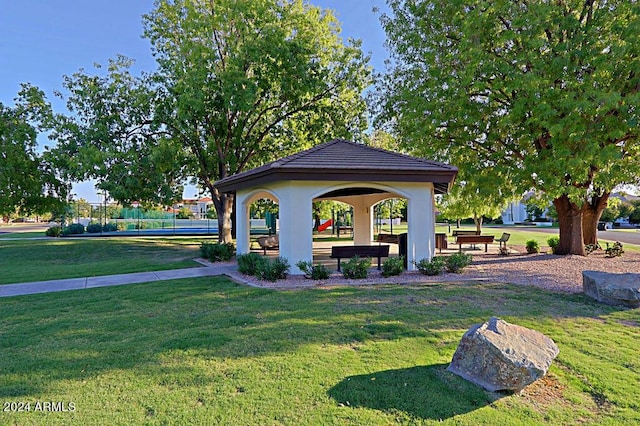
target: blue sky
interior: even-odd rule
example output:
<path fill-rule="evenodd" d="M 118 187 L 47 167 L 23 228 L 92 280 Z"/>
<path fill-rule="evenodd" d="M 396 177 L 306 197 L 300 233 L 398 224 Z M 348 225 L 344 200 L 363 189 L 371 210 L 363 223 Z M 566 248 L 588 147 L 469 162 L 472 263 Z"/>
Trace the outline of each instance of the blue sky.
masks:
<path fill-rule="evenodd" d="M 121 54 L 136 60 L 136 69 L 149 71 L 155 69 L 155 62 L 151 54 L 149 41 L 142 37 L 142 16 L 153 8 L 153 0 L 0 0 L 0 102 L 6 105 L 12 105 L 22 83 L 31 83 L 44 91 L 56 110 L 62 112 L 64 108 L 63 102 L 54 97 L 54 91 L 62 89 L 63 76 L 72 74 L 82 68 L 91 72 L 95 63 L 106 64 L 109 59 Z M 363 50 L 371 55 L 371 64 L 381 72 L 387 53 L 384 47 L 385 34 L 381 27 L 378 15 L 372 12 L 374 6 L 386 11 L 385 0 L 311 0 L 311 4 L 333 10 L 342 24 L 343 38 L 360 38 L 363 42 Z M 76 194 L 90 201 L 98 201 L 91 184 L 85 183 L 74 188 Z"/>
<path fill-rule="evenodd" d="M 61 89 L 63 75 L 69 75 L 82 68 L 91 71 L 94 63 L 106 64 L 109 59 L 121 54 L 135 59 L 137 68 L 141 70 L 152 70 L 155 66 L 148 40 L 142 38 L 142 15 L 153 8 L 153 0 L 0 0 L 0 102 L 11 105 L 21 83 L 28 82 L 41 88 L 53 102 L 53 90 Z M 343 36 L 362 39 L 364 52 L 372 52 L 372 64 L 381 71 L 387 53 L 383 46 L 385 37 L 377 15 L 371 11 L 374 6 L 386 10 L 385 0 L 311 0 L 312 4 L 333 10 L 342 24 Z"/>

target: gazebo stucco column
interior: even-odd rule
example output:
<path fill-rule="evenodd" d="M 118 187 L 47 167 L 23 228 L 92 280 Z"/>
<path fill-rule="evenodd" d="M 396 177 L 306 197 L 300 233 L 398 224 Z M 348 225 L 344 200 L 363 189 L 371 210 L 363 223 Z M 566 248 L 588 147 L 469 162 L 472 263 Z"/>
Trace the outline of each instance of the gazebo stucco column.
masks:
<path fill-rule="evenodd" d="M 236 229 L 236 250 L 237 254 L 245 254 L 250 252 L 250 228 L 249 205 L 248 201 L 249 193 L 238 191 L 236 195 L 236 219 L 235 223 Z"/>
<path fill-rule="evenodd" d="M 354 245 L 370 245 L 373 238 L 372 229 L 373 231 L 371 208 L 364 196 L 359 198 L 354 198 L 351 202 L 353 209 L 354 242 Z"/>
<path fill-rule="evenodd" d="M 414 263 L 423 259 L 431 259 L 435 253 L 435 227 L 433 190 L 424 190 L 420 191 L 412 191 L 411 195 L 408 199 L 407 211 L 408 221 L 408 233 L 407 250 L 408 270 L 417 270 Z"/>
<path fill-rule="evenodd" d="M 279 244 L 280 256 L 286 258 L 290 265 L 290 274 L 300 274 L 304 273 L 295 265 L 299 261 L 313 261 L 313 224 L 311 188 L 291 183 L 285 187 L 279 189 L 277 193 L 279 200 Z"/>

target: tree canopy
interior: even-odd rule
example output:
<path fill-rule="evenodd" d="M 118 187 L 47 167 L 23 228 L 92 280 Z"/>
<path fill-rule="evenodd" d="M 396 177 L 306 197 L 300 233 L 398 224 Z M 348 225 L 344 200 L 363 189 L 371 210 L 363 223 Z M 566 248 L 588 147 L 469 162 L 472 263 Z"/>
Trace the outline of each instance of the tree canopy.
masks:
<path fill-rule="evenodd" d="M 14 107 L 5 106 L 0 102 L 0 216 L 7 216 L 14 213 L 26 214 L 31 213 L 43 213 L 56 208 L 59 204 L 59 198 L 65 199 L 68 188 L 59 181 L 54 173 L 42 159 L 37 150 L 38 146 L 37 137 L 42 124 L 51 117 L 51 108 L 43 93 L 35 87 L 24 85 L 19 93 Z"/>
<path fill-rule="evenodd" d="M 392 15 L 382 17 L 395 64 L 380 85 L 383 104 L 380 119 L 409 146 L 421 153 L 455 164 L 469 176 L 488 173 L 493 185 L 516 195 L 534 189 L 553 201 L 560 218 L 560 253 L 583 253 L 582 215 L 591 202 L 601 211 L 611 190 L 619 184 L 637 181 L 640 172 L 638 130 L 640 87 L 640 7 L 637 2 L 624 0 L 604 1 L 569 0 L 560 2 L 499 0 L 495 1 L 444 1 L 390 0 Z"/>
<path fill-rule="evenodd" d="M 233 197 L 218 192 L 214 185 L 215 181 L 333 137 L 350 137 L 366 127 L 364 117 L 365 105 L 361 95 L 369 80 L 369 69 L 357 42 L 346 45 L 339 36 L 339 25 L 332 14 L 301 1 L 253 0 L 223 0 L 214 2 L 190 0 L 163 1 L 157 1 L 155 9 L 145 17 L 145 34 L 151 41 L 159 66 L 157 80 L 161 87 L 162 104 L 159 108 L 160 118 L 174 142 L 186 155 L 188 172 L 197 178 L 199 183 L 210 191 L 218 214 L 221 240 L 227 241 L 231 238 L 228 227 Z"/>
<path fill-rule="evenodd" d="M 154 9 L 143 17 L 144 34 L 150 41 L 159 69 L 152 74 L 133 78 L 122 60 L 113 61 L 105 78 L 80 72 L 66 80 L 75 117 L 68 119 L 57 136 L 62 142 L 57 154 L 72 158 L 68 171 L 80 165 L 79 175 L 104 177 L 99 185 L 113 194 L 123 192 L 117 199 L 153 197 L 154 192 L 168 197 L 177 192 L 180 178 L 192 177 L 200 187 L 210 191 L 217 212 L 220 241 L 231 241 L 230 216 L 233 204 L 233 195 L 219 193 L 214 186 L 215 181 L 331 138 L 353 138 L 366 128 L 365 105 L 361 92 L 370 84 L 370 69 L 357 41 L 343 41 L 337 21 L 330 11 L 315 7 L 301 0 L 218 0 L 214 2 L 199 0 L 156 0 Z M 84 162 L 82 166 L 74 158 L 77 153 Z"/>
<path fill-rule="evenodd" d="M 66 179 L 77 181 L 95 179 L 97 188 L 108 192 L 112 198 L 126 206 L 135 201 L 171 203 L 181 196 L 182 190 L 181 182 L 184 169 L 181 162 L 181 153 L 170 147 L 169 136 L 155 117 L 158 99 L 157 90 L 148 74 L 133 76 L 129 70 L 134 61 L 121 56 L 110 61 L 103 75 L 93 75 L 81 70 L 64 78 L 65 99 L 70 115 L 56 114 L 50 138 L 57 141 L 57 145 L 48 153 L 48 157 L 58 170 L 62 170 Z"/>

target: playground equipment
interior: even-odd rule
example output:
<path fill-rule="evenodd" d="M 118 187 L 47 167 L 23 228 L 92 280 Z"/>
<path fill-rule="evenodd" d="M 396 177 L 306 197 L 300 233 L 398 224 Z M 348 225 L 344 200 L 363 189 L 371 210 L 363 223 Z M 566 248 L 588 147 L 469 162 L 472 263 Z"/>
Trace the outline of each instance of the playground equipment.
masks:
<path fill-rule="evenodd" d="M 325 230 L 333 224 L 333 220 L 331 219 L 329 219 L 326 221 L 318 227 L 318 232 L 321 232 Z"/>

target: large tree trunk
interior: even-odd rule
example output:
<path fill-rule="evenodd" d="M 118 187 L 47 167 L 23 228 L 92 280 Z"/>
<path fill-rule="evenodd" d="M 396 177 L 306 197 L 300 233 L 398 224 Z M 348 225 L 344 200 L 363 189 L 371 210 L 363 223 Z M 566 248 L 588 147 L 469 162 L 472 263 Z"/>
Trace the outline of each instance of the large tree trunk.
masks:
<path fill-rule="evenodd" d="M 586 200 L 588 201 L 583 206 L 583 211 L 582 226 L 584 243 L 585 245 L 594 244 L 598 244 L 597 229 L 598 223 L 603 211 L 607 206 L 608 199 L 610 195 L 610 192 L 605 192 L 601 195 L 594 195 Z"/>
<path fill-rule="evenodd" d="M 553 203 L 556 208 L 558 214 L 560 241 L 555 253 L 563 255 L 570 254 L 580 255 L 585 256 L 582 228 L 582 216 L 583 212 L 582 209 L 572 202 L 566 194 L 553 200 Z"/>
<path fill-rule="evenodd" d="M 218 239 L 219 243 L 233 243 L 231 215 L 234 213 L 233 208 L 235 196 L 234 194 L 221 194 L 215 189 L 211 187 L 212 199 L 217 212 L 218 222 Z"/>

